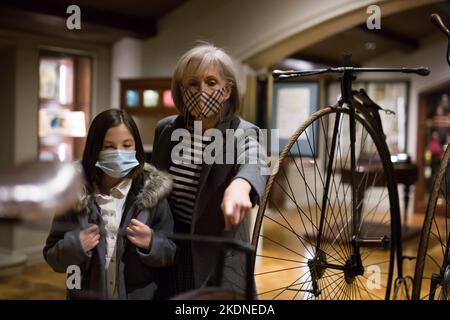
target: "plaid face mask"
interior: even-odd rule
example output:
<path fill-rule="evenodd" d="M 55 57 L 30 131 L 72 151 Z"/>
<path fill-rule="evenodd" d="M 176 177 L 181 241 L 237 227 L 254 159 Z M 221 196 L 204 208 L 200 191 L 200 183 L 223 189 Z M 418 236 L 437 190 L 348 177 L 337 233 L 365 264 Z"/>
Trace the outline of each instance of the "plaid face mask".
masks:
<path fill-rule="evenodd" d="M 216 114 L 220 111 L 223 105 L 224 101 L 223 97 L 225 92 L 225 87 L 216 90 L 211 93 L 209 93 L 202 91 L 192 92 L 188 88 L 182 87 L 182 91 L 184 99 L 185 106 L 188 112 L 192 115 L 196 115 L 198 119 L 202 119 L 206 117 L 211 111 Z"/>

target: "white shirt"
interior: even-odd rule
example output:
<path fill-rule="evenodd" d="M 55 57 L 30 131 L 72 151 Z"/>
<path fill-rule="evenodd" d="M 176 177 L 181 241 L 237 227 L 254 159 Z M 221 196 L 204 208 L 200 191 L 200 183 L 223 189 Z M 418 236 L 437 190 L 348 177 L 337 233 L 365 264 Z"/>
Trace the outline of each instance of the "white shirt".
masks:
<path fill-rule="evenodd" d="M 106 234 L 106 261 L 105 268 L 107 272 L 107 281 L 108 297 L 113 298 L 116 294 L 116 250 L 117 236 L 124 209 L 126 199 L 132 183 L 132 179 L 126 178 L 119 183 L 119 184 L 112 188 L 109 195 L 105 195 L 99 193 L 95 195 L 96 201 L 102 211 L 100 213 L 105 224 Z"/>

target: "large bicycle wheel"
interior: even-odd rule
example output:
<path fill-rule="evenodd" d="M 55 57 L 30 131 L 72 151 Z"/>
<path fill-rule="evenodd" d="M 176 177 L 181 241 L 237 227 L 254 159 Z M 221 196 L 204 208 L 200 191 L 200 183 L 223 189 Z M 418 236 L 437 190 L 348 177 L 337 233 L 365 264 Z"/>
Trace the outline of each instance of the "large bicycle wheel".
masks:
<path fill-rule="evenodd" d="M 429 199 L 419 245 L 414 278 L 412 299 L 429 299 L 450 300 L 450 263 L 449 259 L 450 227 L 450 167 L 448 166 L 450 158 L 450 148 L 447 148 L 434 182 L 432 192 Z"/>
<path fill-rule="evenodd" d="M 252 242 L 256 248 L 254 274 L 258 299 L 385 299 L 390 298 L 395 260 L 395 251 L 399 220 L 398 194 L 389 153 L 384 140 L 363 117 L 356 115 L 356 141 L 355 145 L 356 169 L 354 177 L 356 212 L 352 214 L 352 192 L 350 158 L 349 109 L 340 107 L 328 107 L 318 111 L 296 130 L 280 154 L 278 172 L 272 174 L 268 181 L 256 219 Z"/>

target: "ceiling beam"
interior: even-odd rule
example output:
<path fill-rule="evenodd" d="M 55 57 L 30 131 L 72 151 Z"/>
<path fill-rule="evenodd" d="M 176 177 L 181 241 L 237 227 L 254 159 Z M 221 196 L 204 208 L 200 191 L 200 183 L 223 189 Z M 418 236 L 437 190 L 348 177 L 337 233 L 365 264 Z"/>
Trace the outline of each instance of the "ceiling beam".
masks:
<path fill-rule="evenodd" d="M 106 10 L 102 10 L 92 7 L 80 6 L 81 16 L 81 24 L 82 28 L 92 26 L 99 26 L 103 27 L 126 34 L 132 37 L 143 39 L 157 35 L 156 22 L 152 19 L 145 19 L 138 17 L 121 14 Z M 66 13 L 67 7 L 72 4 L 67 2 L 44 0 L 35 1 L 31 0 L 2 0 L 0 7 L 14 9 L 25 12 L 40 15 L 46 15 L 58 18 L 65 24 L 66 19 L 71 15 Z"/>
<path fill-rule="evenodd" d="M 297 22 L 298 26 L 292 29 L 294 33 L 281 37 L 273 37 L 273 30 L 267 33 L 263 28 L 257 46 L 254 42 L 248 41 L 248 47 L 236 58 L 251 66 L 254 70 L 259 70 L 271 65 L 277 61 L 320 42 L 325 39 L 345 31 L 366 22 L 367 18 L 367 4 L 362 3 L 355 9 L 341 8 L 342 10 L 324 20 L 319 19 L 311 26 L 309 20 L 300 15 Z M 383 13 L 383 18 L 406 10 L 410 10 L 434 3 L 443 2 L 440 0 L 417 0 L 411 1 L 399 0 L 377 1 L 377 3 Z"/>

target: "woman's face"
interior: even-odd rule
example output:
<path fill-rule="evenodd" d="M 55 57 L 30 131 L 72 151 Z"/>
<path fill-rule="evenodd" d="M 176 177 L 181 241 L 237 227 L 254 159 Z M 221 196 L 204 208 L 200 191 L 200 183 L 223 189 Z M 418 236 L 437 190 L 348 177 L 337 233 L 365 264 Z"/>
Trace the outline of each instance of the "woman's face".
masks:
<path fill-rule="evenodd" d="M 135 150 L 135 142 L 133 136 L 127 127 L 122 123 L 119 125 L 111 128 L 106 132 L 102 148 L 102 150 L 126 150 L 130 151 Z"/>
<path fill-rule="evenodd" d="M 183 79 L 182 78 L 181 85 L 185 88 L 189 90 L 193 93 L 196 93 L 202 91 L 206 93 L 210 94 L 219 89 L 226 88 L 222 97 L 222 103 L 229 99 L 231 93 L 231 89 L 227 82 L 224 78 L 218 66 L 214 64 L 211 65 L 206 68 L 201 68 L 204 70 L 198 70 L 199 62 L 193 62 L 187 65 Z M 197 119 L 199 115 L 197 111 L 193 112 L 198 114 L 192 114 L 193 117 Z M 209 111 L 206 116 L 206 118 L 212 115 L 214 111 Z M 199 109 L 201 109 L 203 101 L 199 101 Z"/>

